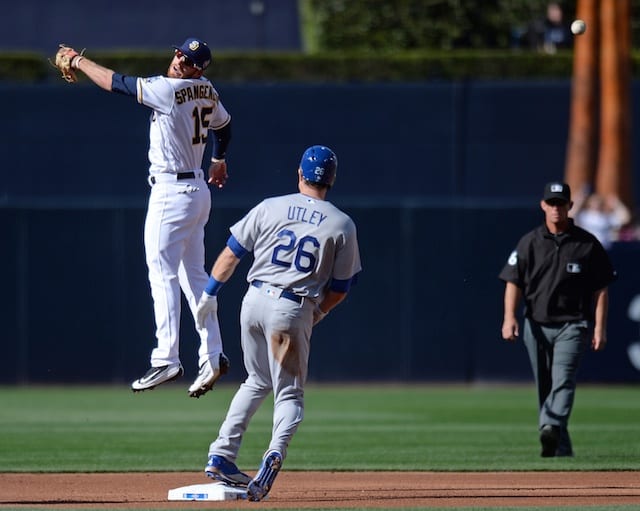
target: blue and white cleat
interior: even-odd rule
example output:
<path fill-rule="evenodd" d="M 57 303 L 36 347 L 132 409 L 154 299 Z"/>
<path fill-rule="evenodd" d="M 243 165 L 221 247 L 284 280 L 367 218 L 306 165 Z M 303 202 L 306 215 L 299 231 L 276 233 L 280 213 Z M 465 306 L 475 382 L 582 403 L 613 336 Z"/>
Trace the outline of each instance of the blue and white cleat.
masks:
<path fill-rule="evenodd" d="M 269 492 L 277 475 L 281 468 L 283 459 L 281 453 L 275 450 L 271 450 L 265 454 L 259 470 L 255 477 L 249 483 L 247 489 L 248 501 L 259 501 L 265 498 Z"/>
<path fill-rule="evenodd" d="M 218 455 L 210 455 L 205 470 L 205 474 L 209 477 L 235 487 L 246 487 L 251 480 L 250 476 L 240 471 L 234 463 L 227 460 L 223 457 Z"/>

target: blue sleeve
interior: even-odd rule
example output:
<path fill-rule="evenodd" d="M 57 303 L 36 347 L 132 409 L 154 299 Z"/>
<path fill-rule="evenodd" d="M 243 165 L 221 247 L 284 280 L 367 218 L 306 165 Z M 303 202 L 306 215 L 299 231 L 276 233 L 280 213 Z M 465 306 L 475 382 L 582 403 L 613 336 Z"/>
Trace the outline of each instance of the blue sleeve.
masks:
<path fill-rule="evenodd" d="M 227 245 L 234 254 L 238 259 L 242 259 L 248 252 L 236 239 L 232 234 L 227 241 Z"/>
<path fill-rule="evenodd" d="M 224 127 L 214 130 L 210 130 L 213 134 L 213 147 L 212 156 L 217 159 L 223 159 L 225 158 L 228 145 L 231 138 L 231 119 Z"/>
<path fill-rule="evenodd" d="M 349 292 L 351 286 L 356 285 L 358 280 L 359 272 L 350 278 L 342 280 L 338 279 L 333 279 L 330 284 L 329 289 L 336 292 L 345 293 Z"/>
<path fill-rule="evenodd" d="M 119 73 L 114 73 L 112 79 L 112 83 L 111 88 L 113 92 L 119 93 L 125 95 L 137 97 L 137 77 L 126 76 Z"/>

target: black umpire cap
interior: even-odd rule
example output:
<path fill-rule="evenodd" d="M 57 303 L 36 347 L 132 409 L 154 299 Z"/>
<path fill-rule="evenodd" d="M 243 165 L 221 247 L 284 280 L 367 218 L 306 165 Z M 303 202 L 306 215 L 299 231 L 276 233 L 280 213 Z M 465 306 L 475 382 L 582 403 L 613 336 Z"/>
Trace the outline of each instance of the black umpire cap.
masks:
<path fill-rule="evenodd" d="M 557 182 L 550 182 L 545 185 L 544 193 L 543 198 L 544 201 L 557 200 L 561 200 L 565 202 L 571 202 L 571 191 L 569 185 L 565 183 Z"/>

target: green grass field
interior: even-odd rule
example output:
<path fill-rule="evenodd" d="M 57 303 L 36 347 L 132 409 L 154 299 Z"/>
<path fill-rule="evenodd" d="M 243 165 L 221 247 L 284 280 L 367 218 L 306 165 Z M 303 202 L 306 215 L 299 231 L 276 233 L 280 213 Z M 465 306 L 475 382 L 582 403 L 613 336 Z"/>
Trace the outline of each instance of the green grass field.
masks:
<path fill-rule="evenodd" d="M 373 385 L 309 385 L 306 394 L 306 417 L 290 447 L 286 470 L 328 470 L 339 471 L 384 470 L 411 471 L 640 470 L 640 414 L 638 386 L 579 386 L 571 428 L 575 458 L 540 459 L 536 422 L 536 398 L 533 386 L 487 386 Z M 172 384 L 135 396 L 124 386 L 74 386 L 0 387 L 0 472 L 110 472 L 133 471 L 201 471 L 206 462 L 208 445 L 214 439 L 236 385 L 222 385 L 199 400 L 188 399 L 184 385 Z M 256 470 L 271 432 L 271 402 L 270 397 L 249 427 L 238 462 L 241 469 Z M 593 506 L 588 511 L 628 511 L 636 507 L 622 506 Z M 503 511 L 554 510 L 550 507 L 499 508 Z M 486 508 L 454 508 L 460 511 L 480 511 Z M 564 511 L 575 511 L 585 508 L 558 507 Z"/>
<path fill-rule="evenodd" d="M 370 385 L 344 386 L 307 386 L 305 419 L 290 447 L 287 470 L 424 470 L 449 471 L 504 470 L 640 470 L 640 387 L 579 386 L 570 429 L 576 454 L 574 458 L 540 459 L 536 423 L 536 399 L 533 386 L 394 386 Z M 172 384 L 138 395 L 121 386 L 98 386 L 0 387 L 0 447 L 2 472 L 191 471 L 203 469 L 209 444 L 214 439 L 236 386 L 223 384 L 199 400 L 188 399 L 184 385 Z M 271 401 L 269 397 L 248 430 L 238 464 L 248 470 L 257 468 L 271 431 Z"/>

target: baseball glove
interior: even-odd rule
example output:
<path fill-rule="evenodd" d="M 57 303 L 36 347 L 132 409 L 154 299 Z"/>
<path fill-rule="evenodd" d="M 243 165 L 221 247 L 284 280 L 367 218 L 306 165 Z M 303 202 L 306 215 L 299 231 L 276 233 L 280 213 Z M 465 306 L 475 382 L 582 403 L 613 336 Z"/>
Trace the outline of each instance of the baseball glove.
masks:
<path fill-rule="evenodd" d="M 75 83 L 77 79 L 75 71 L 72 67 L 72 62 L 74 58 L 83 54 L 84 50 L 79 53 L 74 49 L 63 44 L 60 44 L 57 52 L 55 56 L 55 61 L 51 64 L 60 71 L 63 79 L 70 83 Z"/>

